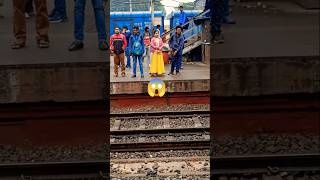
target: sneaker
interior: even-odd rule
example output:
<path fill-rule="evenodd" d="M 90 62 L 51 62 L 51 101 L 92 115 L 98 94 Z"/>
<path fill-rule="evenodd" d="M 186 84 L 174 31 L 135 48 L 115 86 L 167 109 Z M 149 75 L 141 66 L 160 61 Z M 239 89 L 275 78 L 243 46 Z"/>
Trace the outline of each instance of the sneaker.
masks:
<path fill-rule="evenodd" d="M 38 43 L 38 47 L 41 48 L 49 48 L 49 42 L 45 40 L 40 40 L 36 43 Z"/>
<path fill-rule="evenodd" d="M 11 46 L 12 49 L 20 49 L 25 47 L 25 41 L 20 41 L 16 40 Z"/>
<path fill-rule="evenodd" d="M 64 18 L 60 16 L 59 17 L 57 16 L 52 16 L 54 17 L 49 17 L 48 20 L 50 23 L 59 23 L 64 22 L 66 18 Z"/>
<path fill-rule="evenodd" d="M 224 43 L 224 38 L 222 34 L 222 33 L 219 34 L 214 37 L 214 43 L 219 44 L 220 43 Z"/>
<path fill-rule="evenodd" d="M 25 13 L 25 18 L 28 18 L 26 19 L 30 18 L 30 15 L 28 13 Z"/>
<path fill-rule="evenodd" d="M 130 77 L 135 78 L 136 78 L 136 75 L 133 75 Z"/>
<path fill-rule="evenodd" d="M 175 75 L 173 74 L 175 73 L 171 72 L 167 75 Z"/>
<path fill-rule="evenodd" d="M 141 75 L 141 78 L 144 78 L 144 75 Z"/>
<path fill-rule="evenodd" d="M 69 51 L 73 51 L 82 49 L 84 45 L 82 41 L 76 41 L 78 40 L 74 41 L 71 45 L 70 44 Z"/>

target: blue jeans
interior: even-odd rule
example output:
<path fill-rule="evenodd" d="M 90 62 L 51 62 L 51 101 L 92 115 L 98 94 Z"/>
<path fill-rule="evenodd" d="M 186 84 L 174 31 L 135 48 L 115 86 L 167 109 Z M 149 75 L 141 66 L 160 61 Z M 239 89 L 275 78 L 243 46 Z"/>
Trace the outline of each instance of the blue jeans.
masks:
<path fill-rule="evenodd" d="M 125 51 L 125 55 L 127 60 L 126 67 L 129 68 L 131 67 L 131 60 L 130 51 L 128 47 L 127 47 Z"/>
<path fill-rule="evenodd" d="M 54 3 L 54 8 L 51 15 L 54 17 L 60 17 L 65 18 L 67 17 L 66 10 L 66 1 L 64 0 L 55 0 Z"/>
<path fill-rule="evenodd" d="M 144 74 L 143 69 L 142 56 L 138 56 L 134 55 L 132 56 L 133 58 L 133 75 L 137 75 L 136 74 L 137 60 L 139 63 L 140 73 L 142 77 Z"/>
<path fill-rule="evenodd" d="M 176 72 L 179 72 L 181 68 L 182 60 L 182 54 L 177 54 L 176 56 L 172 57 L 171 62 L 171 73 L 175 72 L 173 71 L 176 70 Z"/>
<path fill-rule="evenodd" d="M 98 38 L 99 42 L 105 42 L 106 40 L 106 22 L 103 3 L 104 0 L 91 0 L 95 15 L 96 28 L 98 33 Z M 84 32 L 84 27 L 85 13 L 84 15 L 85 10 L 86 0 L 75 0 L 74 14 L 74 19 L 75 23 L 74 28 L 74 33 L 75 39 L 79 41 L 83 41 L 84 37 L 83 30 Z"/>

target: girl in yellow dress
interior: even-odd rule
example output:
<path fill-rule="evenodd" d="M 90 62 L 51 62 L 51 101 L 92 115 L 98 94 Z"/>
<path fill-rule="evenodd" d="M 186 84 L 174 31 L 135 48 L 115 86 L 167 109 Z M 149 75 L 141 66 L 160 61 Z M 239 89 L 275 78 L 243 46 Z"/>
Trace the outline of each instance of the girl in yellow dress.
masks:
<path fill-rule="evenodd" d="M 151 76 L 159 76 L 165 73 L 165 71 L 163 57 L 162 53 L 163 43 L 162 39 L 161 39 L 159 30 L 156 30 L 154 36 L 151 40 L 151 54 L 152 52 L 151 59 L 151 63 L 150 72 Z"/>

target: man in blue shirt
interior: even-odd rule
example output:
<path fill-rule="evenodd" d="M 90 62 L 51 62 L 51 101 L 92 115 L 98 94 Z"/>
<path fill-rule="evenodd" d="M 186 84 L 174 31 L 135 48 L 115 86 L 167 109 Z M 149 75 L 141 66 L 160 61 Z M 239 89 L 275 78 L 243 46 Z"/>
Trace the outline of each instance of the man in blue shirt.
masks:
<path fill-rule="evenodd" d="M 186 23 L 186 18 L 187 20 L 186 14 L 183 10 L 183 6 L 181 4 L 179 7 L 180 12 L 179 17 L 179 24 L 180 26 Z"/>

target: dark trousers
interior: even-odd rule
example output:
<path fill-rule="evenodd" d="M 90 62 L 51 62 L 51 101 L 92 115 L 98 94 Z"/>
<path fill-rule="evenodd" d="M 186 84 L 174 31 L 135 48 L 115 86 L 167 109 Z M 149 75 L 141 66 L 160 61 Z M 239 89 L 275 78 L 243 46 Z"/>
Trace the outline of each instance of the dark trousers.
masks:
<path fill-rule="evenodd" d="M 175 72 L 173 71 L 176 70 L 176 72 L 179 72 L 181 68 L 182 60 L 182 54 L 177 54 L 176 56 L 172 56 L 171 61 L 171 73 Z"/>
<path fill-rule="evenodd" d="M 229 14 L 230 13 L 225 11 L 229 11 L 229 6 L 227 9 L 226 7 L 226 3 L 227 5 L 229 1 L 227 0 L 206 0 L 205 7 L 205 11 L 208 9 L 210 9 L 211 32 L 213 35 L 213 37 L 221 33 L 221 27 L 222 21 L 225 16 Z"/>
<path fill-rule="evenodd" d="M 29 13 L 33 13 L 34 12 L 33 1 L 34 0 L 26 0 L 25 4 L 26 2 L 25 7 L 25 12 Z"/>
<path fill-rule="evenodd" d="M 37 41 L 43 40 L 45 41 L 49 41 L 48 34 L 49 26 L 47 10 L 47 5 L 46 0 L 34 0 L 36 11 L 36 33 L 37 33 L 36 37 Z M 14 16 L 13 25 L 14 35 L 17 40 L 21 42 L 25 42 L 26 40 L 26 29 L 25 10 L 26 0 L 13 0 Z"/>

